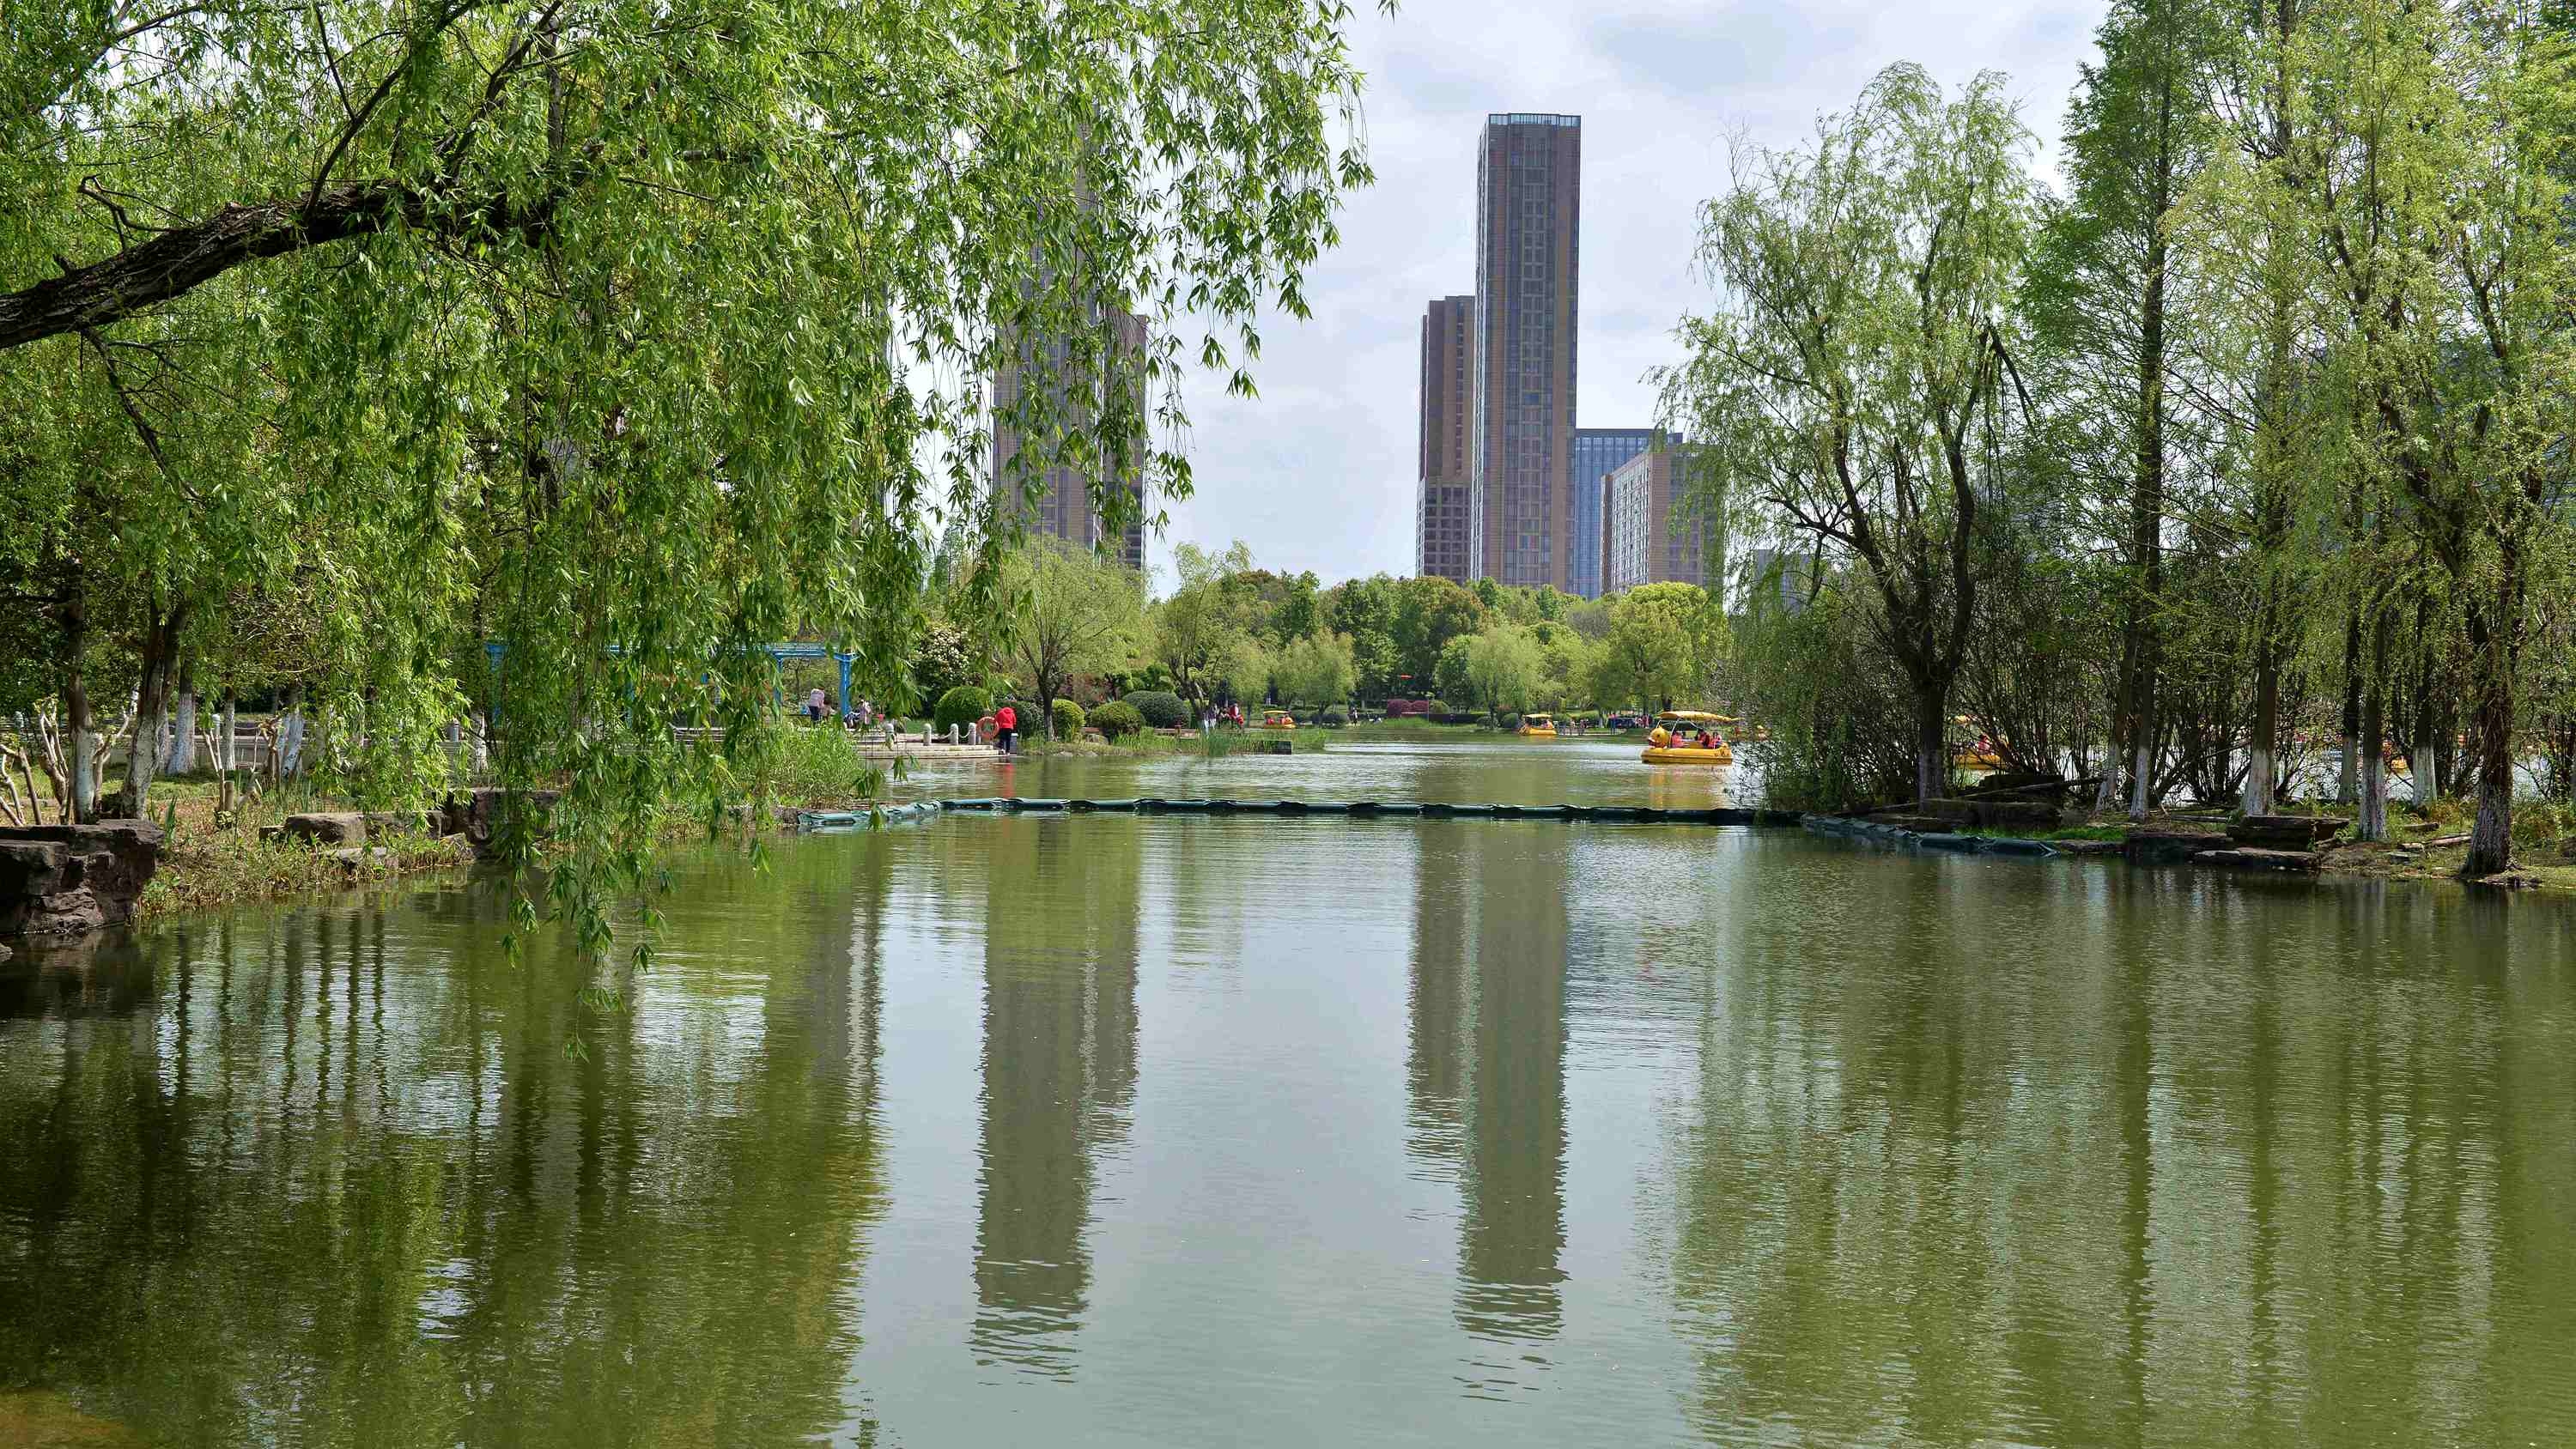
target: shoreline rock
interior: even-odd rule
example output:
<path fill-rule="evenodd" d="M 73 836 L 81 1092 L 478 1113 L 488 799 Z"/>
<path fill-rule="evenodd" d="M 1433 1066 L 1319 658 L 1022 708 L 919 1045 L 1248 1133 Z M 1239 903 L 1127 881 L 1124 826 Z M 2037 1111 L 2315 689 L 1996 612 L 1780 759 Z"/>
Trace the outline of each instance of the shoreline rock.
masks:
<path fill-rule="evenodd" d="M 160 827 L 147 820 L 127 819 L 80 825 L 51 825 L 0 829 L 0 936 L 56 937 L 81 935 L 133 919 L 136 901 L 158 868 L 164 837 Z"/>

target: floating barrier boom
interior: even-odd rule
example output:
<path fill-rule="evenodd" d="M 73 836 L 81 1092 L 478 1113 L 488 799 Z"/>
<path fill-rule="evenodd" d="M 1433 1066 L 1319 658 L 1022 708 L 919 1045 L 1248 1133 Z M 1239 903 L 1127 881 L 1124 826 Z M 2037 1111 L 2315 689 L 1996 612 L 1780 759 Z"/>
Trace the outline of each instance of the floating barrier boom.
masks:
<path fill-rule="evenodd" d="M 1260 815 L 1369 818 L 1498 819 L 1796 827 L 1802 821 L 1799 812 L 1731 807 L 1671 808 L 1619 805 L 1541 805 L 1416 802 L 1268 800 L 1189 798 L 1076 799 L 979 797 L 886 806 L 877 811 L 805 812 L 799 815 L 800 827 L 808 829 L 860 828 L 876 822 L 918 819 L 943 811 L 1010 814 Z"/>

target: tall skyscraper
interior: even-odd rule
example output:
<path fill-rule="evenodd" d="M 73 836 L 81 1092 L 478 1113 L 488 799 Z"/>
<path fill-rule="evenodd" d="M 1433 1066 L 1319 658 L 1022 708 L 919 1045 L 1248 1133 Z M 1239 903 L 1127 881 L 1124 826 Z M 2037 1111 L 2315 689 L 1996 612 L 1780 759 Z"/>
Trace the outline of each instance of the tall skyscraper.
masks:
<path fill-rule="evenodd" d="M 1451 296 L 1430 302 L 1421 326 L 1421 430 L 1417 508 L 1417 574 L 1444 577 L 1463 583 L 1471 581 L 1469 425 L 1471 383 L 1469 374 L 1476 300 L 1473 296 Z"/>
<path fill-rule="evenodd" d="M 1030 532 L 1054 537 L 1083 548 L 1099 548 L 1107 536 L 1106 523 L 1092 504 L 1089 470 L 1059 462 L 1043 469 L 1043 492 L 1033 504 L 1024 497 L 1025 480 L 1014 465 L 1022 446 L 1021 432 L 1006 420 L 1024 404 L 1047 403 L 1037 424 L 1059 442 L 1069 431 L 1092 426 L 1112 388 L 1141 387 L 1135 364 L 1147 345 L 1144 320 L 1116 307 L 1101 307 L 1098 315 L 1105 337 L 1103 355 L 1088 366 L 1078 365 L 1063 338 L 1048 342 L 1046 359 L 1053 389 L 1051 399 L 1027 398 L 1024 377 L 1038 374 L 1036 354 L 1027 348 L 1015 349 L 1022 361 L 1003 367 L 993 382 L 993 481 L 1004 516 L 1019 516 Z M 1133 569 L 1144 565 L 1143 515 L 1145 502 L 1141 451 L 1111 481 L 1137 501 L 1136 515 L 1122 527 L 1111 551 Z"/>
<path fill-rule="evenodd" d="M 1581 120 L 1573 115 L 1511 113 L 1488 115 L 1478 162 L 1477 295 L 1472 409 L 1471 574 L 1516 586 L 1548 584 L 1567 590 L 1575 575 L 1569 465 L 1575 414 Z"/>
<path fill-rule="evenodd" d="M 1576 428 L 1573 434 L 1567 492 L 1573 539 L 1571 577 L 1565 591 L 1589 598 L 1599 598 L 1607 589 L 1607 537 L 1604 525 L 1607 475 L 1652 445 L 1658 432 L 1650 428 Z"/>
<path fill-rule="evenodd" d="M 1708 587 L 1710 579 L 1705 522 L 1695 513 L 1676 514 L 1676 503 L 1682 499 L 1677 449 L 1668 446 L 1639 453 L 1610 474 L 1605 520 L 1608 548 L 1608 591 L 1621 592 L 1650 583 L 1679 582 Z"/>

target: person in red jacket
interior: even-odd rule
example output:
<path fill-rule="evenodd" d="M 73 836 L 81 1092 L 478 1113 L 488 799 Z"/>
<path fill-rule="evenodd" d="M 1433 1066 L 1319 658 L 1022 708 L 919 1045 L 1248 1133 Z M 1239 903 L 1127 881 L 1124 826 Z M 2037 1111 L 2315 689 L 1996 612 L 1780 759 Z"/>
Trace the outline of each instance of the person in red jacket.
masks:
<path fill-rule="evenodd" d="M 996 713 L 997 743 L 1002 753 L 1006 754 L 1014 753 L 1017 729 L 1016 713 L 1011 704 L 1005 701 Z"/>

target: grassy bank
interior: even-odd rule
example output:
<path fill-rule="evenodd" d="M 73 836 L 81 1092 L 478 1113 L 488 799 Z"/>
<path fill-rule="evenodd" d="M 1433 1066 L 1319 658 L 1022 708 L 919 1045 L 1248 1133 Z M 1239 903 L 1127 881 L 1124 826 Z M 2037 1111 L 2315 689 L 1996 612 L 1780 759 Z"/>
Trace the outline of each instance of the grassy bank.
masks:
<path fill-rule="evenodd" d="M 371 829 L 365 856 L 351 861 L 302 839 L 263 839 L 261 832 L 298 813 L 353 811 L 360 806 L 294 783 L 271 792 L 238 794 L 234 821 L 217 825 L 218 784 L 211 776 L 163 777 L 152 789 L 152 818 L 169 832 L 159 867 L 136 905 L 141 919 L 326 891 L 472 865 L 472 858 L 459 840 Z M 901 778 L 900 761 L 890 771 L 861 758 L 840 730 L 783 731 L 768 767 L 769 798 L 776 804 L 798 809 L 853 809 L 882 797 L 889 776 Z M 704 839 L 704 818 L 693 808 L 669 808 L 660 816 L 661 833 L 674 843 Z M 117 788 L 120 778 L 104 781 L 102 794 Z"/>
<path fill-rule="evenodd" d="M 148 919 L 214 907 L 336 889 L 434 870 L 462 868 L 469 860 L 455 843 L 417 834 L 371 835 L 367 857 L 346 862 L 306 840 L 262 839 L 261 828 L 278 826 L 290 814 L 351 809 L 347 803 L 297 788 L 241 799 L 232 825 L 216 824 L 217 785 L 208 777 L 157 781 L 153 790 L 154 818 L 168 833 L 156 875 L 137 901 L 137 918 Z"/>
<path fill-rule="evenodd" d="M 2383 879 L 2457 881 L 2468 850 L 2464 842 L 2451 843 L 2470 829 L 2469 806 L 2460 800 L 2437 800 L 2423 810 L 2392 803 L 2388 841 L 2360 842 L 2349 839 L 2351 812 L 2332 808 L 2312 812 L 2320 818 L 2345 820 L 2345 837 L 2328 843 L 2317 852 L 2319 873 Z M 2527 802 L 2516 811 L 2514 834 L 2519 884 L 2552 889 L 2576 889 L 2576 812 L 2543 802 Z M 2132 826 L 2124 814 L 2078 815 L 2055 829 L 2025 830 L 1971 828 L 1961 833 L 2052 842 L 2121 842 Z M 2204 813 L 2177 815 L 2158 812 L 2149 816 L 2148 829 L 2219 832 L 2225 824 Z"/>

